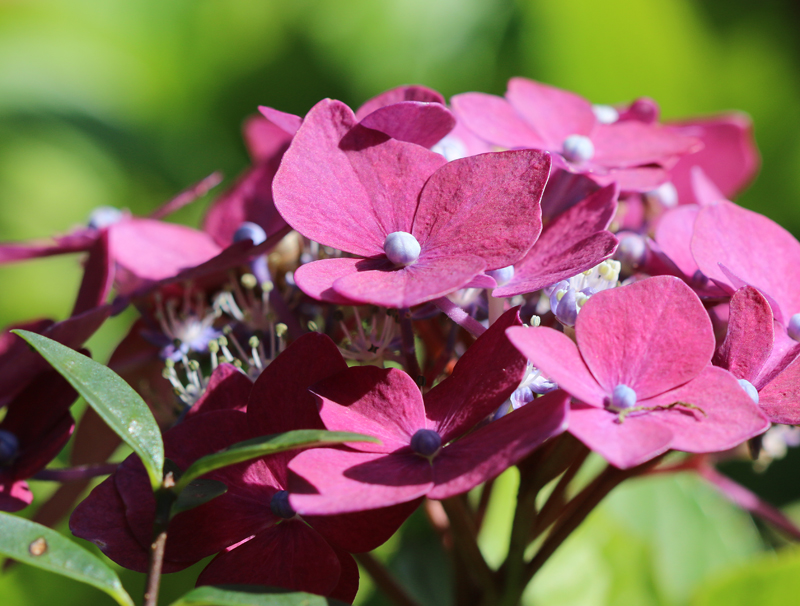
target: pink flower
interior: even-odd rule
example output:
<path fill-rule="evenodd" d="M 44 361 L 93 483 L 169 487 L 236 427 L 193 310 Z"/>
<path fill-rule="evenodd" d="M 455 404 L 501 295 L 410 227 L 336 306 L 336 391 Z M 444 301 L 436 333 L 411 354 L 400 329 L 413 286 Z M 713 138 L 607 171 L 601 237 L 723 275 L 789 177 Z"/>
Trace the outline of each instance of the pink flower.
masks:
<path fill-rule="evenodd" d="M 297 285 L 312 297 L 336 303 L 368 303 L 395 308 L 408 307 L 440 297 L 466 285 L 484 271 L 512 265 L 526 254 L 542 229 L 539 202 L 549 171 L 549 156 L 533 151 L 485 154 L 447 163 L 441 155 L 360 126 L 351 110 L 338 101 L 323 100 L 309 112 L 285 156 L 274 183 L 275 205 L 290 225 L 309 238 L 358 257 L 326 259 L 302 266 L 295 274 Z"/>
<path fill-rule="evenodd" d="M 569 431 L 615 466 L 622 468 L 633 467 L 671 449 L 693 452 L 708 452 L 728 449 L 764 431 L 770 425 L 731 374 L 710 364 L 715 345 L 711 322 L 699 299 L 682 281 L 670 276 L 661 276 L 598 293 L 589 300 L 579 315 L 575 326 L 577 345 L 564 334 L 548 327 L 509 329 L 509 338 L 532 363 L 576 399 L 569 413 Z"/>
<path fill-rule="evenodd" d="M 526 368 L 526 362 L 510 344 L 503 333 L 506 327 L 520 324 L 516 307 L 502 316 L 470 347 L 456 365 L 453 374 L 423 396 L 414 381 L 403 371 L 368 366 L 352 367 L 311 388 L 320 405 L 320 416 L 328 429 L 363 432 L 381 438 L 382 444 L 351 444 L 349 449 L 317 449 L 304 452 L 291 461 L 289 467 L 299 478 L 290 485 L 290 503 L 299 513 L 324 515 L 361 511 L 405 503 L 424 496 L 433 499 L 443 499 L 462 493 L 495 476 L 525 456 L 551 437 L 563 432 L 567 398 L 564 392 L 554 392 L 471 433 L 467 433 L 496 410 L 516 389 Z"/>
<path fill-rule="evenodd" d="M 561 168 L 589 175 L 603 186 L 616 180 L 622 191 L 649 191 L 667 180 L 665 169 L 674 164 L 680 156 L 695 150 L 701 145 L 698 140 L 669 129 L 637 120 L 618 120 L 618 113 L 610 117 L 576 94 L 522 78 L 511 78 L 505 98 L 479 93 L 466 93 L 454 96 L 451 101 L 457 117 L 473 132 L 491 144 L 507 149 L 527 148 L 545 150 L 554 154 L 554 163 Z"/>

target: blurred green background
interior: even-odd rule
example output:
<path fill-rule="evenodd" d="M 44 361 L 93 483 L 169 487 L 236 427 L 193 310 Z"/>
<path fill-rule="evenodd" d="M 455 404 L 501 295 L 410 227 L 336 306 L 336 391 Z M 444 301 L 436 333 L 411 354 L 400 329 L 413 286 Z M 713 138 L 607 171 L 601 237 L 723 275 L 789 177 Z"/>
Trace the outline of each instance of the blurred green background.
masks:
<path fill-rule="evenodd" d="M 403 83 L 423 83 L 449 96 L 472 89 L 502 94 L 509 76 L 523 75 L 577 91 L 597 103 L 616 103 L 646 94 L 660 102 L 665 119 L 740 109 L 752 115 L 763 160 L 762 173 L 739 202 L 768 215 L 800 235 L 800 37 L 800 5 L 794 0 L 561 0 L 168 0 L 0 0 L 0 240 L 44 237 L 84 223 L 93 207 L 110 204 L 143 214 L 214 170 L 223 170 L 229 182 L 248 164 L 239 125 L 260 103 L 301 115 L 322 97 L 336 97 L 354 106 L 384 90 Z M 588 605 L 791 605 L 800 588 L 800 552 L 773 549 L 748 516 L 727 505 L 714 491 L 690 477 L 641 480 L 615 493 L 545 569 L 526 595 L 529 604 Z M 65 317 L 71 306 L 81 272 L 75 257 L 0 267 L 0 323 L 7 324 L 37 316 Z M 425 604 L 447 604 L 446 569 L 417 516 L 381 553 Z M 6 605 L 107 603 L 99 592 L 19 566 L 0 578 L 0 604 Z M 758 478 L 741 468 L 732 471 L 788 510 L 800 495 L 797 460 L 788 460 Z M 490 558 L 502 552 L 515 481 L 511 472 L 502 481 L 481 543 Z M 126 325 L 121 318 L 93 342 L 94 351 L 102 359 Z M 167 582 L 166 594 L 175 595 L 193 583 L 192 572 Z M 207 200 L 180 213 L 179 220 L 196 224 Z M 366 580 L 359 602 L 379 605 Z M 135 593 L 142 578 L 127 575 Z M 427 558 L 412 557 L 410 549 L 423 550 Z"/>

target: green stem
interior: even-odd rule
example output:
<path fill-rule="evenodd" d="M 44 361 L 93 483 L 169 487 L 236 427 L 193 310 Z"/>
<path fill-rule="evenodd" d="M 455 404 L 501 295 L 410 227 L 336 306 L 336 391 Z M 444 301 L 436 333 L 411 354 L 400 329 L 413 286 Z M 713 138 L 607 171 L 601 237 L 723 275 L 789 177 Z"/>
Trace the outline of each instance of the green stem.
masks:
<path fill-rule="evenodd" d="M 417 602 L 407 594 L 405 590 L 381 563 L 369 553 L 361 553 L 353 555 L 360 565 L 368 572 L 377 586 L 392 603 L 398 606 L 419 606 Z"/>
<path fill-rule="evenodd" d="M 419 365 L 416 354 L 416 348 L 413 328 L 410 315 L 409 308 L 401 308 L 398 312 L 400 323 L 402 347 L 406 362 L 406 370 L 418 384 L 420 380 L 424 380 Z"/>

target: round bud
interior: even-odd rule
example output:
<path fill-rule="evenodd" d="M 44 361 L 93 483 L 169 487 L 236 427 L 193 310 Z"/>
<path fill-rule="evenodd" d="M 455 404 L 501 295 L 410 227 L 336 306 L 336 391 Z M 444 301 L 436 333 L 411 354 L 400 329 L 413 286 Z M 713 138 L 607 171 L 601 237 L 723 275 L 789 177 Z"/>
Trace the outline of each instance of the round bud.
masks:
<path fill-rule="evenodd" d="M 613 409 L 622 410 L 629 409 L 635 406 L 637 399 L 636 392 L 628 386 L 624 384 L 618 384 L 614 389 L 612 393 L 611 404 Z"/>
<path fill-rule="evenodd" d="M 758 404 L 759 400 L 759 395 L 758 391 L 752 383 L 745 379 L 739 379 L 738 381 L 740 385 L 753 401 L 754 403 Z"/>
<path fill-rule="evenodd" d="M 619 118 L 619 112 L 613 107 L 609 105 L 593 105 L 592 110 L 598 122 L 602 124 L 614 124 Z"/>
<path fill-rule="evenodd" d="M 573 288 L 568 288 L 562 297 L 558 301 L 557 306 L 554 310 L 555 315 L 559 322 L 566 326 L 574 326 L 577 318 L 578 310 L 578 304 L 576 292 Z"/>
<path fill-rule="evenodd" d="M 265 231 L 261 226 L 251 222 L 243 222 L 233 235 L 233 242 L 238 242 L 249 239 L 256 245 L 263 243 L 267 238 Z"/>
<path fill-rule="evenodd" d="M 421 251 L 421 246 L 415 237 L 411 234 L 406 232 L 399 231 L 388 234 L 385 240 L 384 247 L 384 251 L 388 259 L 397 266 L 406 266 L 415 263 L 419 258 Z"/>
<path fill-rule="evenodd" d="M 440 435 L 436 431 L 428 429 L 419 429 L 412 437 L 410 445 L 412 449 L 415 453 L 425 457 L 432 457 L 439 453 L 442 444 Z"/>
<path fill-rule="evenodd" d="M 798 313 L 793 315 L 790 319 L 787 327 L 787 331 L 789 336 L 796 341 L 800 341 L 800 313 Z"/>
<path fill-rule="evenodd" d="M 441 155 L 449 162 L 467 157 L 469 154 L 465 144 L 458 138 L 451 135 L 447 135 L 434 145 L 430 150 Z"/>
<path fill-rule="evenodd" d="M 296 514 L 289 502 L 289 493 L 285 490 L 280 490 L 273 495 L 270 502 L 270 508 L 273 514 L 283 519 L 292 519 Z"/>
<path fill-rule="evenodd" d="M 678 192 L 675 186 L 672 182 L 667 181 L 655 189 L 646 193 L 645 196 L 650 203 L 656 204 L 666 208 L 674 208 L 678 203 Z"/>
<path fill-rule="evenodd" d="M 646 97 L 642 97 L 635 100 L 630 106 L 627 112 L 628 118 L 649 124 L 657 121 L 659 114 L 659 107 L 655 101 Z"/>
<path fill-rule="evenodd" d="M 2 466 L 12 462 L 15 457 L 17 456 L 19 448 L 19 442 L 17 437 L 9 431 L 0 429 L 0 466 Z"/>
<path fill-rule="evenodd" d="M 106 206 L 100 206 L 91 212 L 88 223 L 88 227 L 95 230 L 107 227 L 120 221 L 124 215 L 122 211 L 114 207 Z"/>
<path fill-rule="evenodd" d="M 628 273 L 632 273 L 636 269 L 645 261 L 647 248 L 644 238 L 636 233 L 629 232 L 622 235 L 618 233 L 619 243 L 615 256 L 617 258 Z"/>
<path fill-rule="evenodd" d="M 513 278 L 515 272 L 513 264 L 509 266 L 498 269 L 486 271 L 485 273 L 496 281 L 497 286 L 502 286 L 506 284 Z"/>
<path fill-rule="evenodd" d="M 569 136 L 564 140 L 563 145 L 562 154 L 568 161 L 579 164 L 591 160 L 595 152 L 593 143 L 588 137 L 581 135 L 574 134 Z"/>

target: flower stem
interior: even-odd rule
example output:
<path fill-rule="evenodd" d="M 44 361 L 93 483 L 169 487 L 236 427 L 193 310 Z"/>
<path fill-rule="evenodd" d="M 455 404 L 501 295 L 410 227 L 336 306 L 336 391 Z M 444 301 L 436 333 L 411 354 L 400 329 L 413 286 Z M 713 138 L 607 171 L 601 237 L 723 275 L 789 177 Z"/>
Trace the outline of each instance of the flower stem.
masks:
<path fill-rule="evenodd" d="M 143 606 L 157 606 L 161 575 L 167 538 L 167 530 L 169 522 L 171 508 L 176 498 L 175 493 L 170 490 L 174 485 L 174 477 L 170 471 L 165 476 L 162 486 L 155 492 L 156 508 L 153 530 L 153 539 L 149 549 L 149 560 L 144 597 Z"/>
<path fill-rule="evenodd" d="M 375 583 L 389 600 L 394 604 L 398 606 L 418 606 L 418 604 L 414 599 L 410 597 L 402 586 L 390 573 L 381 562 L 369 553 L 353 554 L 359 564 L 369 573 Z"/>
<path fill-rule="evenodd" d="M 406 369 L 413 379 L 418 382 L 422 379 L 421 371 L 419 365 L 416 354 L 416 348 L 413 328 L 411 320 L 410 312 L 408 308 L 403 308 L 398 310 L 401 332 L 402 347 L 406 362 Z"/>
<path fill-rule="evenodd" d="M 446 297 L 442 297 L 431 302 L 435 305 L 453 321 L 477 338 L 487 330 L 478 321 L 473 318 L 465 311 Z"/>

